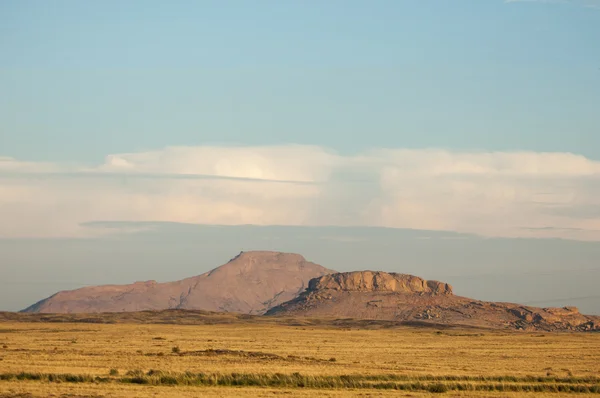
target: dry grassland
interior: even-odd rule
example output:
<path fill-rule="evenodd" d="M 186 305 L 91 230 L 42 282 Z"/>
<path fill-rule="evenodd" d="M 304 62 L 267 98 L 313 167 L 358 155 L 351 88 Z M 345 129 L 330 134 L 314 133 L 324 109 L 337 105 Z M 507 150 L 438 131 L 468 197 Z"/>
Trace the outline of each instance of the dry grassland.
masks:
<path fill-rule="evenodd" d="M 0 326 L 0 397 L 64 395 L 81 396 L 300 396 L 429 396 L 434 393 L 453 396 L 557 396 L 600 395 L 600 334 L 525 333 L 473 330 L 439 330 L 407 327 L 373 330 L 320 327 L 300 327 L 266 324 L 177 325 L 2 322 Z"/>

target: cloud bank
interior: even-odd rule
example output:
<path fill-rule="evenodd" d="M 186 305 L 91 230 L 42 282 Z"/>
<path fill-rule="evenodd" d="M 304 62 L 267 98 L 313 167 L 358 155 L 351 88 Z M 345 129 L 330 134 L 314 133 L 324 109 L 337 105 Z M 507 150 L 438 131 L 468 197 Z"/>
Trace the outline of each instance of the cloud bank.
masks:
<path fill-rule="evenodd" d="M 443 150 L 375 149 L 352 155 L 341 155 L 324 147 L 289 145 L 254 147 L 171 147 L 154 151 L 108 155 L 100 165 L 70 165 L 28 162 L 0 156 L 0 237 L 89 237 L 114 231 L 88 227 L 83 224 L 95 221 L 159 221 L 229 225 L 252 224 L 258 225 L 369 226 L 455 231 L 493 237 L 552 237 L 585 240 L 600 240 L 600 163 L 575 154 L 522 152 L 458 152 Z"/>

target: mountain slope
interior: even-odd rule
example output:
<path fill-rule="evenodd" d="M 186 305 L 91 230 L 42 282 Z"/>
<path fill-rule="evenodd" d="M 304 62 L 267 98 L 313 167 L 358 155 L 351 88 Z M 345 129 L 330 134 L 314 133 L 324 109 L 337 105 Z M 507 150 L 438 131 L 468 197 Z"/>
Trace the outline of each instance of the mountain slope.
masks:
<path fill-rule="evenodd" d="M 441 324 L 465 325 L 486 327 L 552 331 L 557 330 L 600 331 L 600 317 L 583 315 L 575 307 L 553 308 L 538 308 L 509 303 L 497 303 L 480 301 L 454 295 L 451 286 L 445 283 L 434 281 L 427 281 L 415 276 L 392 273 L 364 271 L 324 275 L 311 280 L 306 291 L 294 299 L 270 309 L 265 315 L 286 315 L 308 317 L 327 317 L 401 321 L 424 321 Z"/>
<path fill-rule="evenodd" d="M 305 289 L 310 279 L 334 272 L 319 265 L 306 261 L 301 255 L 275 252 L 256 251 L 242 253 L 225 264 L 204 274 L 174 282 L 158 283 L 154 281 L 138 282 L 128 285 L 111 285 L 87 287 L 75 290 L 60 292 L 27 308 L 21 312 L 63 313 L 108 312 L 121 312 L 170 309 L 199 309 L 211 311 L 234 312 L 253 314 L 261 314 L 272 307 L 294 298 Z"/>

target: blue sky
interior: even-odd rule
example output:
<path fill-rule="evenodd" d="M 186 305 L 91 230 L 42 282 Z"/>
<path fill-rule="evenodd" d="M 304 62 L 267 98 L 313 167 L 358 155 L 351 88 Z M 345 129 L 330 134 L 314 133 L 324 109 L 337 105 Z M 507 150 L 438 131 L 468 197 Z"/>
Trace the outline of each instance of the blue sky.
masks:
<path fill-rule="evenodd" d="M 355 246 L 334 247 L 319 239 L 302 241 L 303 229 L 279 238 L 277 227 L 265 244 L 242 225 L 314 228 L 316 236 L 333 226 L 363 234 L 360 253 L 376 253 L 377 264 L 388 270 L 444 277 L 479 298 L 532 301 L 587 296 L 585 309 L 599 313 L 600 304 L 589 276 L 596 272 L 600 249 L 600 0 L 543 0 L 213 1 L 9 1 L 0 2 L 0 244 L 12 249 L 0 256 L 0 279 L 8 280 L 19 301 L 1 308 L 17 309 L 41 298 L 37 284 L 21 289 L 30 274 L 56 276 L 56 284 L 45 284 L 43 292 L 85 284 L 131 282 L 131 278 L 168 280 L 205 272 L 243 249 L 295 250 L 340 270 L 365 268 Z M 405 247 L 416 247 L 420 232 L 449 234 L 456 239 L 431 243 L 441 250 L 421 269 L 422 261 L 403 262 L 396 259 L 393 236 L 383 248 L 372 226 L 414 232 Z M 191 231 L 182 226 L 226 225 L 222 246 L 204 245 L 201 252 L 179 243 Z M 463 276 L 479 271 L 492 275 L 485 283 L 469 285 L 453 279 L 449 258 Z M 532 276 L 520 287 L 493 286 L 497 275 L 519 278 L 515 268 Z M 162 255 L 150 260 L 155 238 L 143 225 L 179 225 L 175 230 L 159 228 Z M 108 281 L 97 273 L 100 252 L 104 263 L 126 270 Z M 540 274 L 546 281 L 528 296 L 518 291 L 539 282 Z M 167 269 L 160 265 L 175 254 L 182 256 Z M 202 252 L 207 260 L 193 268 Z M 569 283 L 560 284 L 569 271 Z"/>
<path fill-rule="evenodd" d="M 182 1 L 78 2 L 4 1 L 0 6 L 0 146 L 2 155 L 25 160 L 99 162 L 108 154 L 160 148 L 171 145 L 236 144 L 254 145 L 299 143 L 324 146 L 349 154 L 373 147 L 438 148 L 478 150 L 522 150 L 572 152 L 600 160 L 600 50 L 600 10 L 587 6 L 599 3 L 576 1 L 556 4 L 486 0 L 424 1 L 254 1 Z"/>

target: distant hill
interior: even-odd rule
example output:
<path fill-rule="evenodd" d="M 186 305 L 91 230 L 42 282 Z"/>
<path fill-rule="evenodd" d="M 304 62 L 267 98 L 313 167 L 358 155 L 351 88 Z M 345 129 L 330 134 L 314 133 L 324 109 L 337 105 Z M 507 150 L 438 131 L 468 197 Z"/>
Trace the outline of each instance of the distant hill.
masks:
<path fill-rule="evenodd" d="M 272 307 L 296 297 L 306 288 L 310 279 L 334 272 L 319 265 L 306 261 L 301 255 L 276 252 L 256 251 L 241 253 L 227 263 L 204 274 L 174 282 L 158 283 L 154 281 L 138 282 L 127 285 L 111 285 L 87 287 L 69 291 L 62 291 L 21 311 L 32 313 L 76 313 L 127 312 L 149 310 L 180 309 L 196 309 L 209 311 L 232 312 L 251 314 L 262 314 Z"/>
<path fill-rule="evenodd" d="M 291 317 L 301 323 L 301 318 L 321 319 L 328 318 L 340 322 L 354 320 L 358 322 L 379 322 L 384 324 L 459 325 L 485 328 L 551 331 L 600 331 L 600 317 L 584 315 L 575 307 L 551 308 L 539 308 L 510 303 L 485 302 L 455 295 L 452 286 L 444 282 L 430 281 L 407 274 L 365 271 L 339 273 L 307 261 L 301 255 L 276 252 L 255 251 L 241 253 L 227 263 L 204 274 L 174 282 L 158 283 L 154 281 L 140 282 L 128 285 L 111 285 L 90 287 L 60 292 L 27 308 L 21 312 L 66 314 L 106 313 L 171 310 L 196 310 L 244 314 Z M 163 316 L 146 314 L 145 317 Z M 185 313 L 177 313 L 185 318 Z"/>
<path fill-rule="evenodd" d="M 451 325 L 465 325 L 490 328 L 503 328 L 527 330 L 563 331 L 600 331 L 600 317 L 582 315 L 576 307 L 553 308 L 538 308 L 509 303 L 497 303 L 480 301 L 454 295 L 450 284 L 434 281 L 427 281 L 415 276 L 393 273 L 363 271 L 331 274 L 315 278 L 310 281 L 307 290 L 296 298 L 270 309 L 265 315 L 281 315 L 297 317 L 331 317 L 403 322 L 420 321 Z"/>

